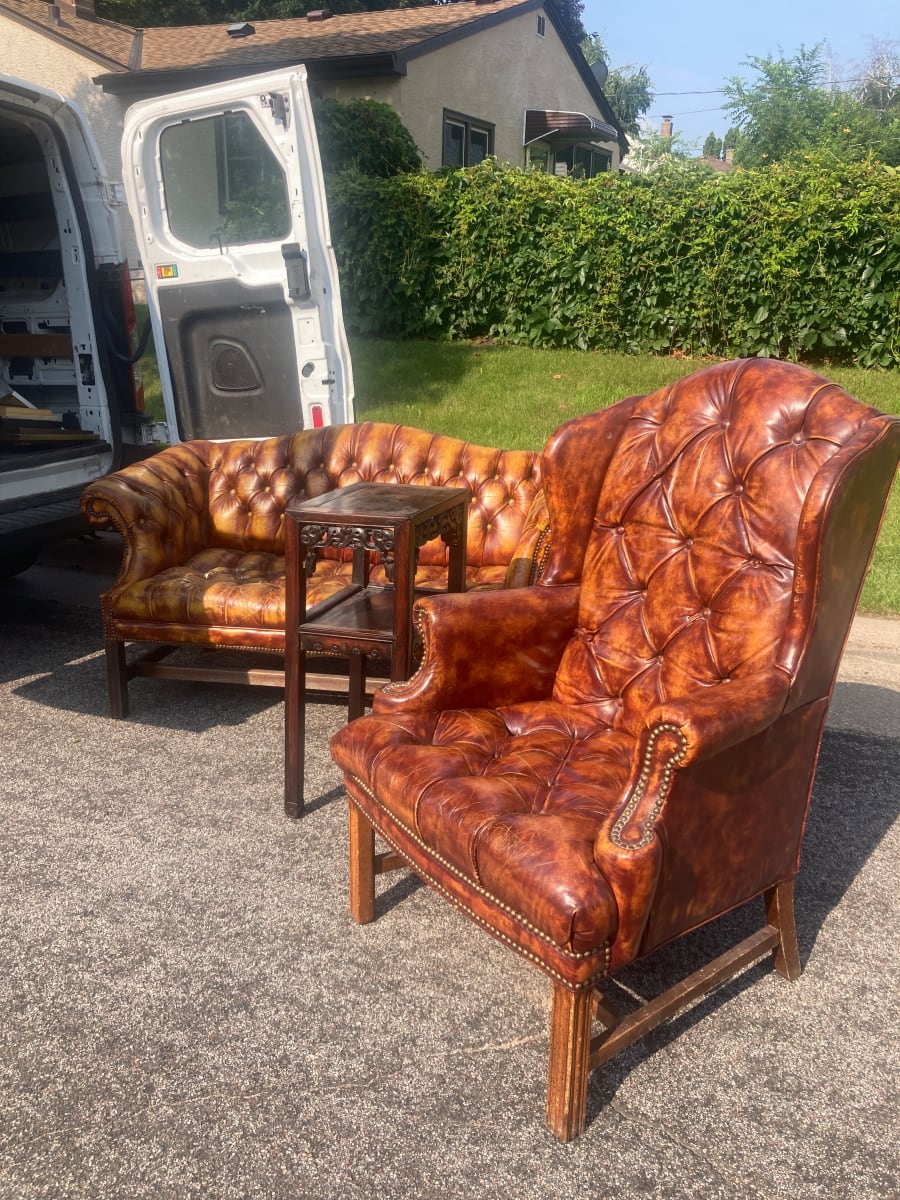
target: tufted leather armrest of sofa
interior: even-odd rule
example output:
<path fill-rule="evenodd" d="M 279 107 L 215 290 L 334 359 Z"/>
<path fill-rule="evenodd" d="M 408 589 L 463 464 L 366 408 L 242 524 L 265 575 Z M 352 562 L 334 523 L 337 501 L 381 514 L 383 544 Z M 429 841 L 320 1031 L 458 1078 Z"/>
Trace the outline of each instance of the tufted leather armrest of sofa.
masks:
<path fill-rule="evenodd" d="M 93 482 L 82 495 L 81 513 L 95 528 L 116 530 L 124 541 L 124 556 L 116 582 L 117 588 L 151 576 L 169 567 L 176 566 L 203 549 L 209 538 L 208 483 L 209 469 L 207 458 L 210 443 L 198 442 L 178 445 Z"/>

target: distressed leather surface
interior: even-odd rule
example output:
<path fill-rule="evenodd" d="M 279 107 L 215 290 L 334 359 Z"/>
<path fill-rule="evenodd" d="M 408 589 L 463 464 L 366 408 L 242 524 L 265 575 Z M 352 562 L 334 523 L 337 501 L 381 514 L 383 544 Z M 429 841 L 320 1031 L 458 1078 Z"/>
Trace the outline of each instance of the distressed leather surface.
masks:
<path fill-rule="evenodd" d="M 561 427 L 547 445 L 541 470 L 554 541 L 537 585 L 511 593 L 437 598 L 417 605 L 426 653 L 417 676 L 376 696 L 375 711 L 336 734 L 331 746 L 353 800 L 422 874 L 488 928 L 575 989 L 590 985 L 590 973 L 615 968 L 795 874 L 822 728 L 841 652 L 900 452 L 900 422 L 860 404 L 820 376 L 790 364 L 753 359 L 708 368 L 650 396 L 637 397 Z M 496 636 L 508 609 L 511 636 Z M 499 682 L 490 687 L 488 663 Z"/>
<path fill-rule="evenodd" d="M 107 636 L 130 639 L 239 645 L 276 650 L 284 647 L 284 511 L 291 500 L 314 496 L 360 481 L 469 487 L 472 493 L 467 534 L 467 586 L 475 590 L 533 583 L 540 551 L 547 545 L 547 510 L 540 492 L 540 457 L 537 453 L 489 448 L 407 427 L 370 422 L 301 432 L 291 436 L 224 443 L 196 441 L 171 448 L 90 485 L 82 497 L 82 510 L 93 525 L 117 528 L 124 540 L 125 556 L 116 585 L 102 598 Z M 320 561 L 307 589 L 310 603 L 317 603 L 341 589 L 351 578 L 350 556 L 332 552 Z M 417 586 L 438 590 L 446 586 L 447 548 L 439 538 L 420 549 Z M 371 580 L 383 583 L 384 571 L 376 565 Z"/>

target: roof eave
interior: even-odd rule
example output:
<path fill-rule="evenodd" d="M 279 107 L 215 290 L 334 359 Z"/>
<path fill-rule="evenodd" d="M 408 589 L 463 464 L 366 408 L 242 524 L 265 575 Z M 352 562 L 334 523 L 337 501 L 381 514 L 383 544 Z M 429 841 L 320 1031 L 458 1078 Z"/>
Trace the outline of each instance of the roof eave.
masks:
<path fill-rule="evenodd" d="M 256 63 L 234 63 L 174 68 L 151 68 L 125 73 L 103 74 L 93 77 L 93 82 L 109 93 L 129 95 L 146 90 L 148 86 L 153 90 L 182 90 L 250 75 L 256 72 L 292 69 L 301 64 L 305 65 L 311 80 L 342 79 L 375 76 L 402 75 L 406 73 L 405 68 L 396 55 L 386 53 L 382 54 L 316 58 L 300 58 L 296 56 Z"/>
<path fill-rule="evenodd" d="M 625 132 L 616 118 L 603 91 L 586 60 L 579 46 L 569 34 L 563 24 L 554 4 L 549 2 L 545 7 L 547 15 L 561 39 L 592 98 L 608 122 L 617 131 L 617 140 L 622 158 L 628 153 L 629 146 Z"/>
<path fill-rule="evenodd" d="M 79 39 L 68 36 L 57 27 L 34 19 L 24 14 L 2 7 L 0 11 L 0 15 L 41 35 L 70 50 L 103 66 L 111 68 L 112 72 L 122 72 L 127 70 L 127 64 L 115 58 L 85 46 Z M 133 38 L 136 31 L 129 27 L 116 25 L 121 31 L 131 33 Z"/>

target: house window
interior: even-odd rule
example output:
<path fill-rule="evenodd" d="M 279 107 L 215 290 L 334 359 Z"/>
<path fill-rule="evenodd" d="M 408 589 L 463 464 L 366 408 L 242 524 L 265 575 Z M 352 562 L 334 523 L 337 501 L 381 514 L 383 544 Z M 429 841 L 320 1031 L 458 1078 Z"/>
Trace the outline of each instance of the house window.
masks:
<path fill-rule="evenodd" d="M 611 153 L 581 144 L 577 144 L 562 150 L 558 150 L 555 155 L 556 173 L 563 173 L 580 178 L 591 178 L 601 173 L 608 172 L 611 168 Z M 565 171 L 559 170 L 564 166 Z"/>
<path fill-rule="evenodd" d="M 494 126 L 444 109 L 443 128 L 443 147 L 442 166 L 463 167 L 476 165 L 493 152 Z"/>
<path fill-rule="evenodd" d="M 547 173 L 549 165 L 549 150 L 545 147 L 530 146 L 528 150 L 528 165 L 529 169 L 542 173 Z"/>
<path fill-rule="evenodd" d="M 537 32 L 539 37 L 545 37 L 545 16 L 542 14 L 538 14 L 537 19 Z"/>

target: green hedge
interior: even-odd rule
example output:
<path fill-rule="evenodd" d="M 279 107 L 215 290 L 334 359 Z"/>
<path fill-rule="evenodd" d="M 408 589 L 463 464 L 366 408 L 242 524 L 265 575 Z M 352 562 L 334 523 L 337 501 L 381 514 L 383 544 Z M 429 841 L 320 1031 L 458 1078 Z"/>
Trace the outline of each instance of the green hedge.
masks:
<path fill-rule="evenodd" d="M 900 363 L 900 173 L 877 164 L 826 164 L 820 161 L 715 176 L 700 167 L 580 181 L 503 168 L 490 161 L 470 170 L 372 180 L 352 171 L 330 180 L 330 207 L 348 325 L 359 333 L 446 338 L 493 337 L 507 342 L 639 353 L 676 351 L 725 357 L 762 355 L 886 366 Z"/>

